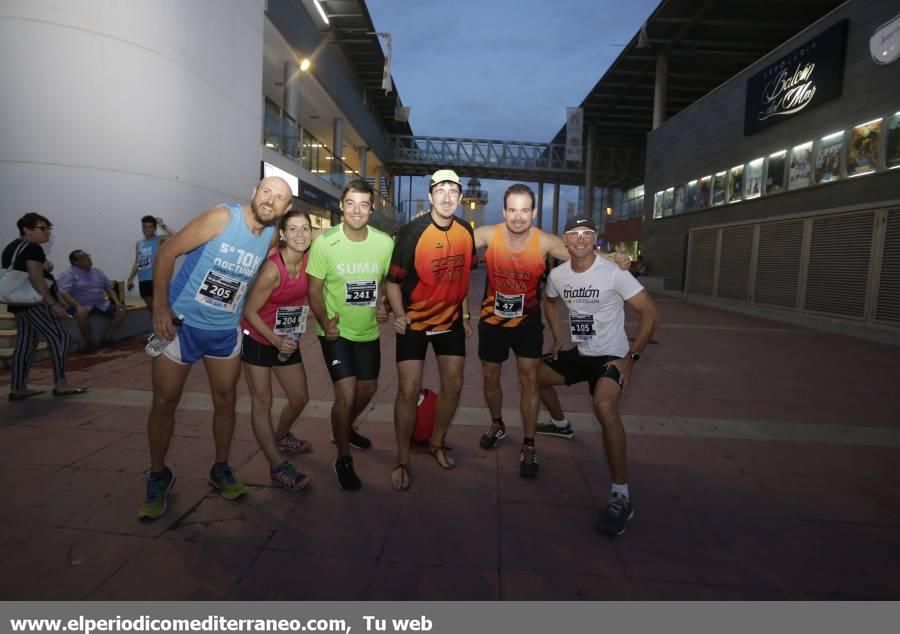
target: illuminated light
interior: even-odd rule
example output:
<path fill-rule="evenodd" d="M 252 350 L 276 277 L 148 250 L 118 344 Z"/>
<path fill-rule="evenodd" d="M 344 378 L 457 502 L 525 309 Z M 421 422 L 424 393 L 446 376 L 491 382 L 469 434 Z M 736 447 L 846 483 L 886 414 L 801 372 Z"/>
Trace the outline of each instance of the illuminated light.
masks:
<path fill-rule="evenodd" d="M 794 151 L 804 149 L 812 146 L 812 141 L 810 141 L 803 144 L 794 147 L 793 149 Z"/>
<path fill-rule="evenodd" d="M 868 126 L 876 123 L 880 123 L 882 120 L 882 118 L 878 118 L 871 121 L 855 126 L 856 129 Z"/>
<path fill-rule="evenodd" d="M 743 169 L 744 165 L 743 164 L 732 167 L 731 170 L 732 172 L 739 169 Z"/>
<path fill-rule="evenodd" d="M 750 162 L 748 165 L 753 166 L 761 164 L 764 160 L 765 159 L 761 157 Z"/>
<path fill-rule="evenodd" d="M 853 178 L 870 174 L 875 173 L 874 169 L 868 171 L 860 173 L 853 174 L 849 176 L 849 178 Z"/>
<path fill-rule="evenodd" d="M 315 6 L 324 22 L 329 25 L 330 23 L 329 19 L 320 3 L 320 0 L 313 0 Z"/>
<path fill-rule="evenodd" d="M 474 211 L 476 208 L 476 202 L 472 201 L 470 204 L 470 209 Z"/>
<path fill-rule="evenodd" d="M 606 210 L 606 215 L 608 216 L 612 216 L 613 214 L 613 210 L 611 207 L 607 207 Z"/>
<path fill-rule="evenodd" d="M 696 185 L 698 181 L 699 180 L 695 179 L 693 180 L 688 182 L 688 186 Z"/>
<path fill-rule="evenodd" d="M 900 169 L 900 165 L 896 165 L 889 168 L 889 170 L 891 170 Z"/>
<path fill-rule="evenodd" d="M 715 174 L 715 176 L 722 176 L 726 175 L 726 171 L 722 171 L 720 172 Z"/>
<path fill-rule="evenodd" d="M 825 136 L 820 139 L 824 142 L 826 142 L 843 136 L 844 132 L 843 131 L 839 131 Z"/>
<path fill-rule="evenodd" d="M 275 148 L 276 146 L 275 144 L 270 142 L 266 142 L 265 145 L 270 148 Z"/>
<path fill-rule="evenodd" d="M 301 62 L 299 66 L 300 70 L 305 72 L 306 71 L 310 69 L 311 63 L 309 59 L 308 58 L 304 58 Z"/>
<path fill-rule="evenodd" d="M 782 156 L 786 154 L 787 150 L 782 150 L 780 151 L 769 155 L 769 158 L 776 158 Z"/>
<path fill-rule="evenodd" d="M 709 176 L 703 177 L 701 178 L 701 182 L 711 180 L 712 176 L 711 175 Z"/>
<path fill-rule="evenodd" d="M 664 191 L 667 193 L 672 192 L 674 192 L 674 187 L 671 187 Z M 724 172 L 723 173 L 724 175 Z"/>

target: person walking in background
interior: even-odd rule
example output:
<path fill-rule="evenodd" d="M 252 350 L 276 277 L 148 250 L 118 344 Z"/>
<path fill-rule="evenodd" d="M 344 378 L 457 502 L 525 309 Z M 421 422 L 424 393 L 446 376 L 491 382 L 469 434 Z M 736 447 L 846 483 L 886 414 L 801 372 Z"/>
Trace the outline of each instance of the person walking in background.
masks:
<path fill-rule="evenodd" d="M 11 389 L 8 397 L 10 401 L 24 400 L 44 392 L 30 389 L 27 385 L 38 335 L 46 341 L 51 357 L 54 374 L 53 394 L 59 396 L 85 393 L 86 388 L 69 386 L 65 374 L 65 362 L 70 340 L 70 336 L 60 321 L 70 318 L 64 302 L 60 297 L 53 277 L 49 270 L 45 253 L 41 245 L 50 239 L 53 224 L 44 216 L 35 212 L 28 212 L 16 222 L 20 237 L 9 243 L 2 252 L 2 267 L 27 273 L 30 284 L 42 299 L 36 303 L 24 305 L 9 304 L 8 309 L 16 318 L 16 343 L 11 365 Z"/>
<path fill-rule="evenodd" d="M 172 233 L 170 229 L 161 218 L 150 215 L 146 215 L 141 218 L 142 230 L 144 238 L 136 242 L 134 262 L 127 281 L 127 289 L 131 291 L 134 287 L 134 279 L 137 275 L 140 296 L 144 301 L 151 316 L 153 309 L 153 268 L 159 247 Z M 165 236 L 158 236 L 156 232 L 158 227 L 165 231 Z"/>
<path fill-rule="evenodd" d="M 306 272 L 308 253 L 312 240 L 310 218 L 306 212 L 291 209 L 279 221 L 280 248 L 264 262 L 246 301 L 241 325 L 244 332 L 241 357 L 243 370 L 251 398 L 251 417 L 253 432 L 270 465 L 270 475 L 273 485 L 293 490 L 302 490 L 310 484 L 310 477 L 297 472 L 293 464 L 282 457 L 281 452 L 297 454 L 310 452 L 312 448 L 308 441 L 295 438 L 290 429 L 309 401 L 307 379 L 298 345 L 298 339 L 305 330 L 307 319 L 308 278 Z M 271 414 L 273 373 L 289 401 L 281 410 L 277 427 L 273 431 Z"/>

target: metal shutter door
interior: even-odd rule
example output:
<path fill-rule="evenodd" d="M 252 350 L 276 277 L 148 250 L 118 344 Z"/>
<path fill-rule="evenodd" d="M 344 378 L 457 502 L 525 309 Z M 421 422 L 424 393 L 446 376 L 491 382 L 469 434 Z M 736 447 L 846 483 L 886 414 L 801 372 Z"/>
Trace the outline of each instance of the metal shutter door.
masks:
<path fill-rule="evenodd" d="M 747 225 L 723 230 L 719 264 L 718 297 L 748 302 L 749 296 L 750 269 L 753 244 L 754 225 Z"/>
<path fill-rule="evenodd" d="M 875 315 L 875 320 L 877 321 L 900 325 L 900 209 L 887 211 L 887 216 L 877 301 Z"/>
<path fill-rule="evenodd" d="M 690 268 L 687 283 L 687 293 L 711 296 L 713 292 L 717 235 L 718 229 L 697 231 L 692 233 L 691 250 L 689 264 Z"/>
<path fill-rule="evenodd" d="M 754 303 L 758 303 L 787 308 L 796 308 L 799 283 L 803 236 L 803 220 L 792 220 L 790 221 L 766 223 L 760 225 L 760 231 L 754 295 Z"/>
<path fill-rule="evenodd" d="M 833 215 L 814 219 L 813 224 L 805 302 L 804 310 L 860 319 L 865 318 L 866 296 L 868 287 L 869 269 L 872 247 L 875 212 L 867 212 L 859 214 Z"/>

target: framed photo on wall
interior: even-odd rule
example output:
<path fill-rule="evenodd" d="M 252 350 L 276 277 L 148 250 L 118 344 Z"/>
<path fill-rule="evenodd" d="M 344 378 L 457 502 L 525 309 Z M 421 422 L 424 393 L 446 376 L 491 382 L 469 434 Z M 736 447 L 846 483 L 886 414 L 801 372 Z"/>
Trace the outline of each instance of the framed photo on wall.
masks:
<path fill-rule="evenodd" d="M 844 136 L 844 132 L 840 131 L 826 136 L 819 141 L 816 153 L 815 168 L 815 183 L 822 183 L 832 182 L 838 180 L 841 175 L 841 157 L 843 146 Z"/>
<path fill-rule="evenodd" d="M 767 195 L 775 194 L 784 191 L 785 187 L 785 174 L 787 150 L 783 150 L 770 155 L 766 167 L 766 175 L 765 186 Z"/>
<path fill-rule="evenodd" d="M 674 201 L 674 188 L 670 187 L 664 191 L 663 204 L 663 216 L 666 217 L 673 215 Z"/>
<path fill-rule="evenodd" d="M 691 211 L 697 208 L 698 180 L 695 179 L 687 183 L 685 187 L 685 211 Z"/>
<path fill-rule="evenodd" d="M 761 157 L 748 163 L 745 172 L 744 199 L 747 200 L 759 197 L 761 195 L 762 177 L 762 171 L 764 159 Z"/>
<path fill-rule="evenodd" d="M 881 118 L 853 127 L 848 145 L 847 164 L 847 176 L 852 177 L 872 173 L 878 168 L 881 139 L 881 130 L 882 120 Z"/>
<path fill-rule="evenodd" d="M 887 142 L 885 156 L 885 165 L 887 169 L 896 169 L 900 168 L 900 112 L 897 112 L 888 119 L 887 132 Z"/>
<path fill-rule="evenodd" d="M 744 165 L 739 165 L 734 167 L 729 171 L 728 180 L 728 202 L 737 202 L 743 200 L 744 176 Z"/>
<path fill-rule="evenodd" d="M 791 157 L 789 170 L 788 189 L 793 190 L 805 187 L 811 184 L 812 172 L 812 163 L 813 141 L 808 142 L 794 147 L 791 152 Z"/>
<path fill-rule="evenodd" d="M 697 209 L 703 209 L 710 207 L 711 195 L 711 190 L 712 176 L 707 176 L 700 179 L 698 184 L 697 203 Z"/>
<path fill-rule="evenodd" d="M 679 214 L 684 213 L 685 209 L 685 188 L 682 184 L 674 188 L 674 214 Z"/>
<path fill-rule="evenodd" d="M 726 171 L 716 173 L 713 180 L 712 205 L 715 206 L 724 205 L 726 198 Z"/>

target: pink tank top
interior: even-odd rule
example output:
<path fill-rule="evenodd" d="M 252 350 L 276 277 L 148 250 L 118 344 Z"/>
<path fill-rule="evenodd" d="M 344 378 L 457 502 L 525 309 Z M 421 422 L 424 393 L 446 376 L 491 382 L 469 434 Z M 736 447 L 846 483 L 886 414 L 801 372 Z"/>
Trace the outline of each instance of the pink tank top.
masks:
<path fill-rule="evenodd" d="M 298 307 L 306 304 L 308 291 L 308 278 L 306 274 L 308 250 L 301 259 L 299 274 L 295 279 L 290 277 L 280 251 L 276 251 L 269 258 L 278 268 L 280 280 L 279 284 L 272 292 L 267 302 L 259 311 L 259 315 L 263 321 L 270 329 L 274 328 L 277 310 L 284 307 Z M 269 341 L 255 329 L 246 319 L 242 317 L 241 324 L 242 329 L 248 332 L 251 338 L 262 344 L 271 345 Z"/>

